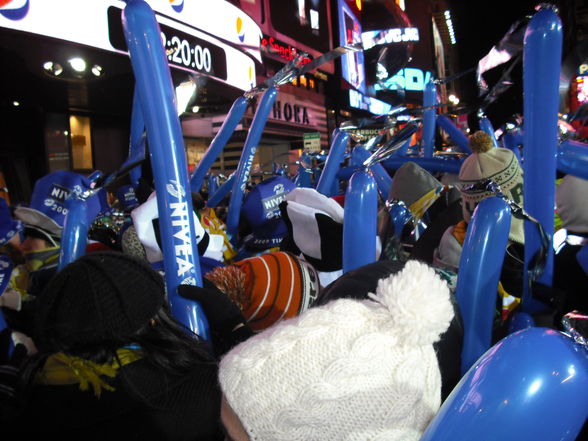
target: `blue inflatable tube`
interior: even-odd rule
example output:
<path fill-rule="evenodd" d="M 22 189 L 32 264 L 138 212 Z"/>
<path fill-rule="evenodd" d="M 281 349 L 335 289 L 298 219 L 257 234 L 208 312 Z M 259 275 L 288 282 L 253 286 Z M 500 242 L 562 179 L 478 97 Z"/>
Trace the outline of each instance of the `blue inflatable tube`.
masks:
<path fill-rule="evenodd" d="M 425 158 L 433 158 L 437 115 L 437 110 L 435 106 L 437 105 L 437 85 L 431 81 L 426 84 L 423 96 L 423 106 L 427 109 L 423 111 L 423 120 L 422 143 Z"/>
<path fill-rule="evenodd" d="M 336 178 L 337 172 L 344 158 L 345 152 L 349 139 L 349 134 L 336 128 L 333 133 L 333 139 L 324 167 L 317 184 L 316 189 L 319 193 L 328 196 L 333 196 L 332 192 L 333 188 L 333 182 Z"/>
<path fill-rule="evenodd" d="M 498 285 L 510 230 L 511 216 L 510 208 L 504 200 L 497 197 L 483 199 L 476 208 L 468 227 L 461 254 L 456 291 L 456 298 L 459 304 L 464 323 L 464 337 L 462 353 L 462 373 L 466 372 L 475 361 L 491 346 L 493 322 Z"/>
<path fill-rule="evenodd" d="M 444 172 L 448 173 L 459 174 L 460 169 L 462 164 L 465 159 L 463 158 L 431 158 L 409 157 L 391 157 L 382 162 L 383 166 L 388 170 L 395 170 L 402 166 L 406 162 L 412 161 L 429 172 Z"/>
<path fill-rule="evenodd" d="M 214 207 L 218 206 L 223 199 L 224 199 L 227 194 L 229 194 L 232 188 L 235 177 L 235 174 L 232 174 L 218 189 L 214 194 L 210 195 L 206 203 L 207 207 Z"/>
<path fill-rule="evenodd" d="M 145 124 L 141 107 L 139 95 L 136 86 L 135 88 L 133 99 L 133 104 L 131 118 L 130 141 L 128 163 L 135 162 L 145 158 L 146 154 L 145 149 L 145 139 L 144 141 Z M 129 175 L 131 183 L 134 189 L 138 189 L 139 180 L 142 171 L 140 165 L 130 170 Z"/>
<path fill-rule="evenodd" d="M 567 140 L 560 145 L 558 150 L 557 165 L 558 170 L 584 179 L 588 179 L 588 145 L 577 141 Z"/>
<path fill-rule="evenodd" d="M 68 211 L 65 220 L 62 235 L 58 269 L 60 270 L 68 264 L 74 261 L 85 254 L 89 225 L 89 218 L 87 210 L 87 202 L 72 193 L 66 201 L 65 206 Z"/>
<path fill-rule="evenodd" d="M 229 203 L 227 218 L 227 232 L 232 244 L 237 245 L 239 221 L 241 209 L 246 187 L 246 183 L 249 178 L 254 157 L 266 124 L 270 112 L 277 97 L 278 93 L 276 87 L 270 86 L 264 93 L 256 111 L 244 145 L 233 186 Z"/>
<path fill-rule="evenodd" d="M 472 152 L 469 146 L 469 141 L 466 135 L 445 115 L 439 115 L 437 118 L 437 123 L 441 129 L 445 131 L 456 145 L 460 148 L 461 152 L 471 154 Z"/>
<path fill-rule="evenodd" d="M 160 30 L 153 11 L 144 0 L 128 0 L 122 15 L 123 28 L 130 56 L 148 137 L 151 161 L 157 197 L 167 293 L 173 315 L 190 330 L 205 339 L 210 340 L 207 320 L 198 303 L 179 296 L 177 286 L 183 284 L 203 286 L 198 254 L 192 203 L 182 131 L 175 104 L 175 94 L 166 55 L 161 40 Z"/>
<path fill-rule="evenodd" d="M 546 234 L 551 238 L 554 232 L 555 183 L 557 163 L 559 92 L 563 34 L 561 22 L 555 11 L 550 8 L 542 8 L 534 15 L 527 26 L 524 39 L 523 76 L 524 105 L 524 206 L 526 211 L 540 222 Z M 541 242 L 536 226 L 525 220 L 524 230 L 525 236 L 525 274 L 527 273 L 531 260 L 540 248 Z M 551 287 L 553 279 L 553 248 L 550 244 L 547 248 L 547 261 L 543 272 L 538 281 Z M 532 300 L 527 277 L 523 277 L 524 285 L 522 307 L 525 312 L 531 313 L 541 307 Z"/>
<path fill-rule="evenodd" d="M 480 118 L 479 123 L 480 129 L 487 133 L 491 137 L 494 147 L 498 147 L 498 142 L 495 135 L 494 127 L 493 127 L 491 122 L 490 121 L 487 117 L 484 117 Z"/>
<path fill-rule="evenodd" d="M 507 441 L 576 441 L 588 414 L 588 359 L 586 347 L 580 346 L 569 337 L 554 330 L 534 327 L 510 335 L 499 342 L 484 354 L 466 374 L 443 404 L 419 441 L 494 440 Z"/>
<path fill-rule="evenodd" d="M 190 184 L 192 191 L 200 191 L 203 184 L 204 178 L 213 164 L 219 156 L 241 120 L 247 108 L 248 104 L 248 99 L 242 96 L 235 100 L 220 129 L 211 143 L 194 172 L 190 180 Z M 209 195 L 212 194 L 209 190 Z"/>
<path fill-rule="evenodd" d="M 377 187 L 374 178 L 369 170 L 357 170 L 349 181 L 345 199 L 343 231 L 343 273 L 349 272 L 354 269 L 376 261 L 377 210 Z"/>
<path fill-rule="evenodd" d="M 380 194 L 384 200 L 388 197 L 392 183 L 392 179 L 386 169 L 382 165 L 381 163 L 376 163 L 372 165 L 371 164 L 370 169 L 372 172 L 377 184 L 378 190 Z M 360 159 L 362 163 L 370 157 L 371 153 L 361 146 L 356 146 L 353 150 L 354 154 Z"/>

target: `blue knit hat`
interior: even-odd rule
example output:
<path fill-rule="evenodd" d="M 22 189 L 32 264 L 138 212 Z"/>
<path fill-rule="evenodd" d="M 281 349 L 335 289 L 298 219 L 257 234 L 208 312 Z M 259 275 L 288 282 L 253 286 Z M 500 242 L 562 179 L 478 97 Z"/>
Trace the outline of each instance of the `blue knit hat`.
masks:
<path fill-rule="evenodd" d="M 54 236 L 60 237 L 67 212 L 65 201 L 71 193 L 81 194 L 91 188 L 89 180 L 81 174 L 66 171 L 56 171 L 45 176 L 36 181 L 29 206 L 18 206 L 15 211 L 15 216 L 27 225 L 44 230 Z M 88 214 L 93 217 L 101 210 L 99 196 L 92 196 L 88 201 Z"/>
<path fill-rule="evenodd" d="M 6 243 L 9 241 L 16 235 L 23 230 L 23 225 L 19 220 L 15 220 L 12 216 L 8 205 L 4 198 L 0 198 L 0 246 Z"/>
<path fill-rule="evenodd" d="M 0 296 L 6 289 L 10 281 L 12 272 L 14 267 L 12 261 L 8 256 L 4 255 L 0 255 Z"/>
<path fill-rule="evenodd" d="M 283 238 L 287 235 L 288 231 L 287 227 L 281 216 L 279 205 L 284 200 L 286 195 L 297 186 L 288 178 L 281 176 L 277 176 L 266 180 L 256 185 L 247 195 L 244 200 L 241 214 L 243 215 L 251 227 L 252 233 L 245 238 L 244 243 L 246 247 L 254 249 L 267 249 L 279 246 Z"/>
<path fill-rule="evenodd" d="M 118 199 L 122 206 L 125 211 L 131 211 L 135 208 L 140 205 L 139 201 L 134 190 L 133 186 L 129 185 L 126 185 L 119 188 L 116 193 Z"/>

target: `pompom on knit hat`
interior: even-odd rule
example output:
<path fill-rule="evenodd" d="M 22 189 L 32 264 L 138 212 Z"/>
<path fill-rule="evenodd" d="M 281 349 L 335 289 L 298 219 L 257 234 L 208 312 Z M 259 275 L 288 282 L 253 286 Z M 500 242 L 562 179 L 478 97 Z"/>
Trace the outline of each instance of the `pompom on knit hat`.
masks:
<path fill-rule="evenodd" d="M 164 285 L 162 277 L 145 263 L 122 253 L 114 252 L 97 252 L 83 256 L 66 266 L 53 277 L 38 300 L 35 328 L 39 348 L 50 350 L 57 348 L 70 347 L 107 341 L 120 341 L 132 336 L 152 318 L 164 304 Z"/>
<path fill-rule="evenodd" d="M 523 207 L 523 171 L 519 164 L 518 160 L 512 151 L 504 148 L 495 148 L 489 135 L 483 131 L 476 131 L 469 139 L 471 148 L 473 153 L 464 161 L 460 169 L 459 178 L 461 185 L 469 185 L 487 179 L 491 179 L 499 185 L 506 197 Z M 476 207 L 483 199 L 493 196 L 493 193 L 486 191 L 461 191 L 463 216 L 465 221 L 469 222 Z M 524 244 L 524 236 L 523 221 L 512 217 L 509 239 L 520 244 Z"/>
<path fill-rule="evenodd" d="M 240 308 L 249 326 L 255 331 L 260 331 L 267 328 L 280 320 L 291 318 L 296 316 L 310 307 L 318 296 L 320 288 L 318 273 L 310 264 L 287 252 L 271 252 L 239 261 L 229 266 L 212 269 L 206 276 Z"/>
<path fill-rule="evenodd" d="M 312 308 L 294 319 L 283 321 L 233 348 L 220 362 L 219 379 L 223 393 L 251 439 L 259 441 L 417 441 L 440 406 L 441 377 L 433 344 L 448 327 L 454 314 L 447 285 L 425 264 L 409 260 L 402 271 L 379 281 L 375 294 L 370 294 L 371 300 L 338 299 L 320 307 Z"/>

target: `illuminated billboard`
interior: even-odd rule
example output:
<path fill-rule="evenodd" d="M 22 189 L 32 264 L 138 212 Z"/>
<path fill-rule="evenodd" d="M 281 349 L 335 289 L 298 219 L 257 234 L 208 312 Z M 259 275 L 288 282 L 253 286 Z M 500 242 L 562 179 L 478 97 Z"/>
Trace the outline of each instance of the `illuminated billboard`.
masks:
<path fill-rule="evenodd" d="M 345 0 L 338 0 L 339 37 L 341 47 L 356 43 L 362 43 L 362 28 L 359 21 Z M 361 50 L 356 52 L 349 52 L 341 56 L 341 61 L 342 77 L 354 88 L 364 93 L 366 92 L 364 55 Z"/>
<path fill-rule="evenodd" d="M 253 20 L 232 4 L 223 0 L 208 2 L 204 8 L 199 0 L 146 0 L 154 11 L 162 32 L 162 41 L 168 52 L 168 61 L 173 67 L 190 72 L 198 72 L 242 90 L 249 90 L 255 83 L 256 73 L 255 60 L 261 62 L 260 50 L 261 30 Z M 115 0 L 53 0 L 49 1 L 9 0 L 0 3 L 0 27 L 31 33 L 113 52 L 126 54 L 126 46 L 122 33 L 121 14 L 126 2 Z"/>
<path fill-rule="evenodd" d="M 330 51 L 330 35 L 328 19 L 328 0 L 269 0 L 271 22 L 274 30 L 282 34 L 291 38 L 295 41 L 323 53 Z"/>

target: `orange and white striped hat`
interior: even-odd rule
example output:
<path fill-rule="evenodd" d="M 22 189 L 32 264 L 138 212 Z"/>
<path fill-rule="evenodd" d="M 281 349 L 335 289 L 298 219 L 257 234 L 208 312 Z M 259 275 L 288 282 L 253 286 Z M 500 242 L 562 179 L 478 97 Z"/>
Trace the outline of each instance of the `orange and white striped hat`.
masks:
<path fill-rule="evenodd" d="M 241 309 L 250 327 L 256 331 L 262 330 L 281 320 L 294 317 L 311 306 L 318 296 L 320 287 L 319 278 L 315 269 L 308 263 L 288 252 L 271 252 L 239 261 L 227 267 L 214 269 L 206 275 L 219 289 L 227 294 Z"/>

